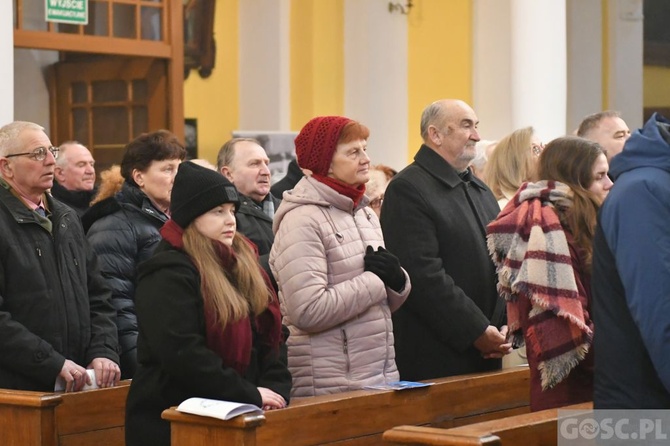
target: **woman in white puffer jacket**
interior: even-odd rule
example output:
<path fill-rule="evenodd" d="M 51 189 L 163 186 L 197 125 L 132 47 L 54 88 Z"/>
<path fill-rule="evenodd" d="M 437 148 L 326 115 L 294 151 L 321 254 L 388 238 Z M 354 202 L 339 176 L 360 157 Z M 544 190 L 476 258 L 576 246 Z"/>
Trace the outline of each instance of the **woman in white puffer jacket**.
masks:
<path fill-rule="evenodd" d="M 364 194 L 370 163 L 366 150 L 369 129 L 359 123 L 343 117 L 329 116 L 315 118 L 306 124 L 296 139 L 296 151 L 300 167 L 313 173 L 300 180 L 293 190 L 284 193 L 283 200 L 274 217 L 275 240 L 270 256 L 270 265 L 279 285 L 279 293 L 284 323 L 290 330 L 288 345 L 289 368 L 293 376 L 292 396 L 299 397 L 340 392 L 399 380 L 395 362 L 391 313 L 401 306 L 411 290 L 409 276 L 401 267 L 397 258 L 383 248 L 383 237 L 378 218 L 367 205 L 369 200 Z"/>

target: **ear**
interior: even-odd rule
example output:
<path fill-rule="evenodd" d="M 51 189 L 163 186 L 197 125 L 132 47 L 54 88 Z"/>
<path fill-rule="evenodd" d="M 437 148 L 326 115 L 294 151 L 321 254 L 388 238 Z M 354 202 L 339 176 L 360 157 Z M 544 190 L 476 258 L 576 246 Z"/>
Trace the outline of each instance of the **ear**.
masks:
<path fill-rule="evenodd" d="M 4 178 L 12 178 L 13 176 L 13 171 L 10 164 L 9 160 L 5 158 L 0 158 L 0 175 Z"/>
<path fill-rule="evenodd" d="M 440 133 L 436 127 L 431 125 L 428 129 L 428 136 L 431 142 L 437 146 L 440 146 L 442 143 L 442 138 Z"/>
<path fill-rule="evenodd" d="M 132 173 L 131 175 L 133 180 L 140 188 L 144 187 L 144 185 L 143 172 L 137 169 L 133 169 Z"/>
<path fill-rule="evenodd" d="M 231 169 L 227 166 L 222 166 L 220 170 L 220 173 L 225 177 L 232 183 L 234 184 L 233 176 L 232 173 Z"/>
<path fill-rule="evenodd" d="M 57 181 L 62 184 L 65 180 L 64 171 L 63 173 L 63 168 L 56 166 L 54 170 L 54 173 Z"/>

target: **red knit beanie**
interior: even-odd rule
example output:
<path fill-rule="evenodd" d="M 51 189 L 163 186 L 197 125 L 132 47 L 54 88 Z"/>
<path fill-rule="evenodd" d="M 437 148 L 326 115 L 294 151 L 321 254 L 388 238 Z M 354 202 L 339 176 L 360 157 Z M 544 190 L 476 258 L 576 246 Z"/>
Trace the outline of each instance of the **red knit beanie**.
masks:
<path fill-rule="evenodd" d="M 348 118 L 340 116 L 320 116 L 312 119 L 304 126 L 295 140 L 296 153 L 298 165 L 302 168 L 311 170 L 313 173 L 326 176 L 332 160 L 342 128 L 348 123 L 353 121 Z"/>

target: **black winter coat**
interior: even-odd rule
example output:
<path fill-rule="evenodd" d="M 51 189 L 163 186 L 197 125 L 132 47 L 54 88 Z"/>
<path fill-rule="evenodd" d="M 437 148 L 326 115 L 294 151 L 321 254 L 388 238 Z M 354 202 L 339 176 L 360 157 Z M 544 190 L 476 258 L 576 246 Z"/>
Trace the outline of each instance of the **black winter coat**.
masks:
<path fill-rule="evenodd" d="M 74 210 L 47 195 L 46 200 L 51 213 L 52 231 L 48 231 L 48 222 L 27 207 L 0 181 L 0 295 L 0 388 L 42 391 L 53 391 L 56 379 L 66 358 L 84 367 L 88 366 L 93 359 L 103 357 L 119 363 L 114 310 L 110 302 L 110 294 L 99 272 L 96 259 L 86 241 L 80 221 Z"/>
<path fill-rule="evenodd" d="M 259 255 L 265 255 L 270 253 L 274 239 L 274 234 L 272 229 L 273 219 L 264 213 L 260 206 L 247 196 L 241 195 L 241 199 L 240 206 L 236 213 L 237 227 L 237 231 L 243 234 L 257 246 Z M 278 208 L 281 201 L 270 194 L 266 199 L 270 199 L 273 201 L 275 210 Z"/>
<path fill-rule="evenodd" d="M 75 210 L 80 217 L 89 209 L 90 203 L 97 192 L 97 188 L 89 191 L 70 191 L 62 186 L 54 180 L 54 181 L 51 191 L 52 196 Z"/>
<path fill-rule="evenodd" d="M 270 351 L 254 338 L 250 365 L 244 377 L 233 369 L 223 366 L 221 358 L 207 347 L 204 302 L 201 294 L 199 273 L 187 255 L 162 241 L 153 257 L 139 267 L 136 306 L 139 323 L 138 354 L 138 368 L 131 385 L 126 408 L 126 446 L 170 445 L 169 423 L 161 418 L 162 411 L 191 397 L 200 397 L 263 405 L 257 386 L 269 388 L 289 400 L 292 379 L 287 367 L 287 348 L 283 342 L 279 351 Z"/>
<path fill-rule="evenodd" d="M 486 225 L 498 215 L 499 207 L 491 191 L 478 179 L 471 175 L 463 181 L 453 167 L 436 152 L 424 145 L 415 156 L 414 162 L 395 176 L 387 188 L 381 214 L 381 222 L 387 249 L 398 257 L 411 278 L 412 290 L 404 305 L 393 314 L 396 356 L 396 361 L 402 380 L 420 380 L 500 369 L 501 360 L 484 360 L 473 344 L 489 324 L 500 326 L 504 321 L 491 321 L 499 297 L 496 290 L 496 273 L 486 245 Z"/>
<path fill-rule="evenodd" d="M 136 367 L 137 322 L 134 299 L 137 280 L 137 265 L 150 258 L 161 238 L 159 231 L 168 218 L 164 213 L 156 209 L 147 196 L 138 188 L 124 182 L 122 190 L 116 195 L 95 204 L 83 217 L 84 226 L 87 230 L 87 236 L 93 250 L 98 257 L 102 273 L 112 291 L 112 302 L 117 311 L 118 338 L 121 349 L 121 363 L 122 379 L 129 379 L 133 377 Z"/>

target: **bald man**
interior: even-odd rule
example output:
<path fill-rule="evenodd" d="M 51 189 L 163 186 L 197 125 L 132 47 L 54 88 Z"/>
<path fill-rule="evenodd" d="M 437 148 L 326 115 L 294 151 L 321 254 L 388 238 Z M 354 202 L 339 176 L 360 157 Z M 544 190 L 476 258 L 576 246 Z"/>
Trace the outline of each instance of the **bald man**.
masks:
<path fill-rule="evenodd" d="M 496 200 L 486 185 L 472 174 L 468 167 L 476 154 L 475 145 L 480 139 L 477 129 L 478 119 L 473 109 L 463 101 L 450 99 L 433 102 L 424 111 L 421 118 L 421 135 L 424 142 L 410 165 L 396 175 L 387 187 L 381 213 L 381 222 L 387 248 L 397 255 L 410 276 L 413 288 L 405 304 L 393 314 L 396 360 L 401 378 L 405 380 L 420 380 L 500 369 L 500 358 L 511 351 L 511 346 L 506 340 L 504 301 L 498 296 L 495 279 L 496 275 L 486 244 L 486 225 L 496 217 L 499 210 Z"/>
<path fill-rule="evenodd" d="M 602 148 L 606 150 L 606 155 L 610 164 L 613 157 L 619 154 L 623 149 L 625 142 L 630 137 L 631 132 L 624 120 L 621 117 L 619 112 L 611 110 L 604 111 L 592 114 L 584 118 L 577 131 L 577 136 L 585 138 L 598 143 Z"/>
<path fill-rule="evenodd" d="M 55 180 L 51 192 L 54 197 L 73 208 L 80 217 L 89 207 L 90 203 L 96 192 L 95 187 L 96 172 L 94 167 L 95 162 L 89 150 L 84 146 L 76 141 L 69 141 L 62 144 L 59 148 L 59 156 L 56 160 L 55 171 Z"/>

